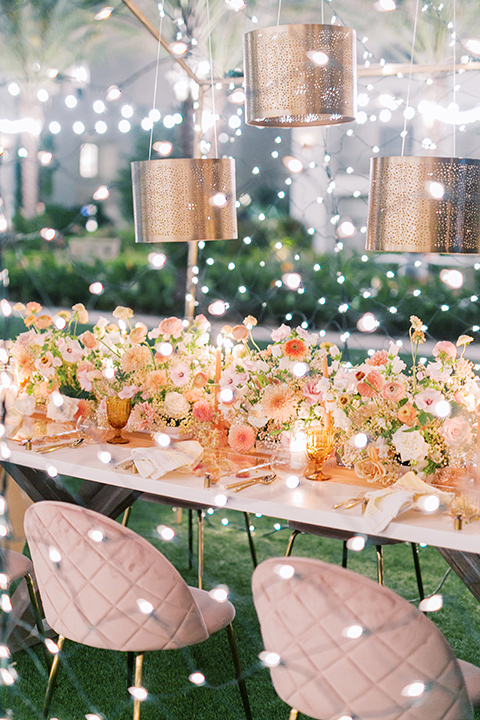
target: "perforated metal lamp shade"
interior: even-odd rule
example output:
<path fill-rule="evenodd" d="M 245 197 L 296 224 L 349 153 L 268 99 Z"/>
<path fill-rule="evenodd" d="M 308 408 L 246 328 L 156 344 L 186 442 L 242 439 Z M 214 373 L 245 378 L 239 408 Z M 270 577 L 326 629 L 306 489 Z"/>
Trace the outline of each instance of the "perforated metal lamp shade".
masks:
<path fill-rule="evenodd" d="M 480 161 L 474 159 L 427 157 L 378 157 L 371 160 L 366 250 L 420 253 L 480 253 Z"/>
<path fill-rule="evenodd" d="M 312 125 L 330 125 L 354 121 L 356 113 L 356 35 L 354 30 L 334 25 L 312 24 L 293 24 L 265 28 L 246 33 L 244 39 L 246 106 L 246 121 L 248 125 L 274 127 L 296 127 Z"/>
<path fill-rule="evenodd" d="M 135 237 L 136 243 L 237 239 L 235 168 L 234 159 L 166 159 L 132 162 L 132 173 Z"/>

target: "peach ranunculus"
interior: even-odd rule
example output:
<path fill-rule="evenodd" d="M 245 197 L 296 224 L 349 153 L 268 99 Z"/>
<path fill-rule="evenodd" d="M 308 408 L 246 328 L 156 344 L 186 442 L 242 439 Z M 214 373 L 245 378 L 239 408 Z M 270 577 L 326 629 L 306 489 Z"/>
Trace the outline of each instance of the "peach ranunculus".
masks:
<path fill-rule="evenodd" d="M 234 326 L 231 333 L 234 340 L 238 342 L 248 339 L 248 329 L 244 326 L 246 325 L 237 325 L 235 326 Z"/>
<path fill-rule="evenodd" d="M 452 446 L 457 445 L 464 445 L 470 443 L 472 439 L 472 432 L 468 421 L 464 418 L 458 416 L 445 419 L 440 430 L 441 433 L 447 444 Z"/>
<path fill-rule="evenodd" d="M 178 318 L 172 316 L 161 321 L 159 325 L 159 329 L 160 333 L 165 337 L 172 337 L 177 340 L 181 335 L 183 331 L 183 325 L 182 321 Z"/>
<path fill-rule="evenodd" d="M 398 410 L 397 414 L 397 418 L 404 424 L 410 427 L 414 424 L 417 416 L 417 411 L 410 403 L 406 403 Z"/>
<path fill-rule="evenodd" d="M 195 375 L 193 379 L 193 385 L 198 388 L 206 386 L 206 385 L 208 381 L 208 376 L 205 372 L 201 371 L 200 371 L 195 374 Z"/>
<path fill-rule="evenodd" d="M 97 340 L 91 331 L 87 330 L 81 335 L 79 337 L 80 340 L 87 349 L 96 349 L 98 346 L 98 342 Z"/>
<path fill-rule="evenodd" d="M 384 379 L 378 371 L 372 369 L 357 385 L 357 392 L 364 398 L 370 398 L 376 396 L 382 389 L 385 383 Z"/>
<path fill-rule="evenodd" d="M 388 353 L 384 350 L 379 350 L 381 351 L 376 351 L 373 355 L 365 360 L 365 364 L 372 366 L 385 366 L 388 361 Z"/>
<path fill-rule="evenodd" d="M 433 349 L 432 353 L 434 357 L 439 357 L 443 362 L 450 359 L 454 360 L 457 355 L 457 348 L 452 342 L 448 341 L 441 341 L 437 342 Z"/>
<path fill-rule="evenodd" d="M 137 323 L 128 336 L 129 340 L 132 344 L 138 344 L 144 341 L 147 335 L 148 330 L 147 326 L 142 323 Z"/>
<path fill-rule="evenodd" d="M 244 453 L 249 451 L 255 446 L 256 434 L 253 428 L 248 425 L 233 425 L 230 429 L 228 435 L 228 440 L 229 444 L 235 452 Z"/>
<path fill-rule="evenodd" d="M 40 312 L 42 309 L 42 305 L 41 305 L 37 302 L 32 301 L 26 304 L 26 310 L 30 313 L 34 314 Z"/>
<path fill-rule="evenodd" d="M 143 345 L 135 345 L 126 350 L 122 356 L 120 363 L 122 368 L 126 372 L 133 372 L 137 370 L 145 368 L 147 366 L 152 364 L 152 357 L 149 348 Z"/>
<path fill-rule="evenodd" d="M 42 330 L 47 328 L 51 325 L 53 321 L 51 316 L 45 314 L 35 318 L 34 323 L 33 323 L 37 329 Z"/>
<path fill-rule="evenodd" d="M 192 410 L 192 414 L 194 418 L 200 422 L 213 422 L 215 415 L 215 409 L 213 404 L 204 399 L 201 399 L 194 403 Z"/>
<path fill-rule="evenodd" d="M 81 324 L 87 324 L 89 321 L 89 313 L 85 307 L 82 303 L 78 303 L 74 305 L 73 304 L 72 308 L 75 320 Z"/>
<path fill-rule="evenodd" d="M 405 389 L 403 385 L 397 382 L 391 381 L 387 381 L 383 387 L 382 386 L 381 394 L 384 399 L 393 401 L 397 402 L 404 398 L 406 395 Z"/>
<path fill-rule="evenodd" d="M 307 347 L 305 343 L 302 339 L 298 338 L 292 338 L 285 343 L 284 348 L 283 347 L 285 356 L 291 360 L 296 360 L 298 361 L 303 360 L 307 351 Z"/>

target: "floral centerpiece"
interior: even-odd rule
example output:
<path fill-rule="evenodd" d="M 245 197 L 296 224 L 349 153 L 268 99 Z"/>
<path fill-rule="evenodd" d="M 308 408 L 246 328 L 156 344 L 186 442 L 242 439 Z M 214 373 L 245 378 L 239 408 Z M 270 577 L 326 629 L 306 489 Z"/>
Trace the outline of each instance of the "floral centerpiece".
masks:
<path fill-rule="evenodd" d="M 132 309 L 120 306 L 113 311 L 114 323 L 101 317 L 91 329 L 78 330 L 89 322 L 88 312 L 82 304 L 73 305 L 72 311 L 61 311 L 54 316 L 47 315 L 39 303 L 32 302 L 25 305 L 18 303 L 14 309 L 20 313 L 28 329 L 9 345 L 9 366 L 18 395 L 15 401 L 16 410 L 25 415 L 30 415 L 37 409 L 46 408 L 47 417 L 54 420 L 75 420 L 82 416 L 89 416 L 101 425 L 107 422 L 106 399 L 109 395 L 131 400 L 133 407 L 128 426 L 130 430 L 152 431 L 175 427 L 180 433 L 192 431 L 201 436 L 215 433 L 215 349 L 209 345 L 210 323 L 200 314 L 188 329 L 180 319 L 173 317 L 162 320 L 157 328 L 150 331 L 142 322 L 135 322 Z"/>
<path fill-rule="evenodd" d="M 243 352 L 234 353 L 223 374 L 220 383 L 222 389 L 230 388 L 232 393 L 227 402 L 222 404 L 222 411 L 229 426 L 228 439 L 230 445 L 236 452 L 247 452 L 260 443 L 267 449 L 283 443 L 288 444 L 295 432 L 311 424 L 320 424 L 325 417 L 324 396 L 328 388 L 326 348 L 317 346 L 318 334 L 308 332 L 301 327 L 293 328 L 282 325 L 272 332 L 272 342 L 262 351 L 253 343 L 253 350 L 245 343 Z M 245 324 L 252 326 L 252 318 L 246 318 Z"/>
<path fill-rule="evenodd" d="M 327 399 L 327 407 L 331 409 L 334 421 L 340 432 L 340 455 L 345 465 L 353 467 L 360 478 L 389 484 L 405 472 L 405 466 L 428 478 L 436 474 L 440 480 L 451 468 L 464 467 L 474 449 L 473 435 L 477 417 L 475 412 L 480 402 L 480 388 L 471 362 L 464 357 L 466 347 L 473 339 L 463 334 L 455 344 L 446 341 L 438 342 L 433 349 L 434 360 L 425 364 L 418 362 L 418 349 L 425 341 L 422 322 L 412 315 L 410 333 L 412 348 L 412 364 L 410 370 L 398 355 L 399 347 L 391 342 L 389 349 L 376 352 L 362 363 L 355 366 L 342 363 L 338 348 L 331 348 L 332 361 L 330 390 Z"/>

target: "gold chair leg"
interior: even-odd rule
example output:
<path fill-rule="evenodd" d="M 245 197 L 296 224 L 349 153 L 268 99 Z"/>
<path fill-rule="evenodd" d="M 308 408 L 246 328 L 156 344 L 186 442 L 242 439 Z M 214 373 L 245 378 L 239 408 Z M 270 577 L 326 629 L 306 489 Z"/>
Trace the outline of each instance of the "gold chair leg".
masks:
<path fill-rule="evenodd" d="M 378 582 L 381 586 L 385 584 L 384 574 L 383 553 L 383 549 L 381 545 L 376 545 L 377 563 L 377 574 Z"/>
<path fill-rule="evenodd" d="M 142 672 L 144 653 L 138 653 L 136 657 L 135 664 L 135 687 L 141 687 L 142 683 Z M 134 699 L 133 720 L 140 720 L 140 715 L 141 701 Z"/>
<path fill-rule="evenodd" d="M 418 589 L 419 591 L 420 601 L 422 601 L 425 597 L 423 582 L 420 565 L 418 552 L 418 548 L 417 544 L 412 542 L 411 545 L 413 557 L 415 571 Z"/>
<path fill-rule="evenodd" d="M 54 655 L 50 670 L 44 701 L 42 712 L 44 717 L 48 718 L 48 712 L 51 700 L 56 683 L 56 680 L 59 668 L 60 654 L 63 648 L 65 637 L 63 636 L 59 636 L 57 642 L 59 652 Z"/>
<path fill-rule="evenodd" d="M 232 625 L 230 622 L 226 627 L 230 648 L 235 670 L 235 675 L 241 696 L 242 702 L 247 720 L 252 720 L 251 711 L 246 686 L 245 681 L 242 675 L 242 669 L 236 641 Z"/>
<path fill-rule="evenodd" d="M 37 594 L 32 576 L 28 572 L 25 577 L 35 622 L 39 637 L 42 644 L 42 650 L 46 661 L 47 669 L 50 670 L 52 661 L 51 656 L 46 647 L 45 642 L 43 623 L 39 599 Z"/>
<path fill-rule="evenodd" d="M 132 506 L 130 506 L 125 509 L 122 521 L 122 525 L 127 527 L 130 516 L 132 510 Z"/>
<path fill-rule="evenodd" d="M 293 708 L 292 707 L 289 716 L 289 720 L 297 720 L 299 713 L 299 711 Z"/>
<path fill-rule="evenodd" d="M 300 532 L 301 531 L 295 530 L 294 530 L 290 536 L 286 551 L 285 556 L 288 557 L 290 556 L 293 549 L 293 546 L 295 539 Z"/>
<path fill-rule="evenodd" d="M 204 553 L 204 535 L 203 510 L 197 510 L 198 522 L 198 586 L 201 590 L 203 587 L 203 575 Z"/>
<path fill-rule="evenodd" d="M 248 512 L 244 512 L 244 516 L 246 525 L 247 536 L 254 569 L 256 568 L 258 563 L 257 560 L 253 537 L 250 527 L 251 523 L 250 522 L 250 516 Z"/>

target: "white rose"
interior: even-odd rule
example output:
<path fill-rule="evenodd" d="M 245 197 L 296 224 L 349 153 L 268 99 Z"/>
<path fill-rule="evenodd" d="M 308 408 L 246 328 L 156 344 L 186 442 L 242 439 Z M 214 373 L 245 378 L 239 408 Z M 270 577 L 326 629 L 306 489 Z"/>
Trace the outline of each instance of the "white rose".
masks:
<path fill-rule="evenodd" d="M 164 402 L 164 410 L 167 415 L 175 419 L 179 419 L 185 417 L 190 407 L 188 402 L 182 394 L 173 391 L 166 394 Z"/>
<path fill-rule="evenodd" d="M 47 407 L 47 417 L 54 421 L 64 422 L 73 420 L 78 408 L 78 400 L 67 396 L 61 395 L 63 401 L 61 405 L 57 406 L 53 401 L 53 397 L 51 394 Z"/>
<path fill-rule="evenodd" d="M 406 428 L 401 428 L 393 434 L 392 438 L 396 451 L 400 454 L 402 462 L 407 462 L 411 460 L 418 461 L 423 460 L 427 454 L 429 447 L 428 443 L 425 441 L 420 432 L 416 430 L 411 431 Z"/>
<path fill-rule="evenodd" d="M 14 407 L 21 413 L 27 416 L 31 416 L 35 412 L 36 402 L 34 397 L 26 393 L 22 393 L 15 399 Z"/>

